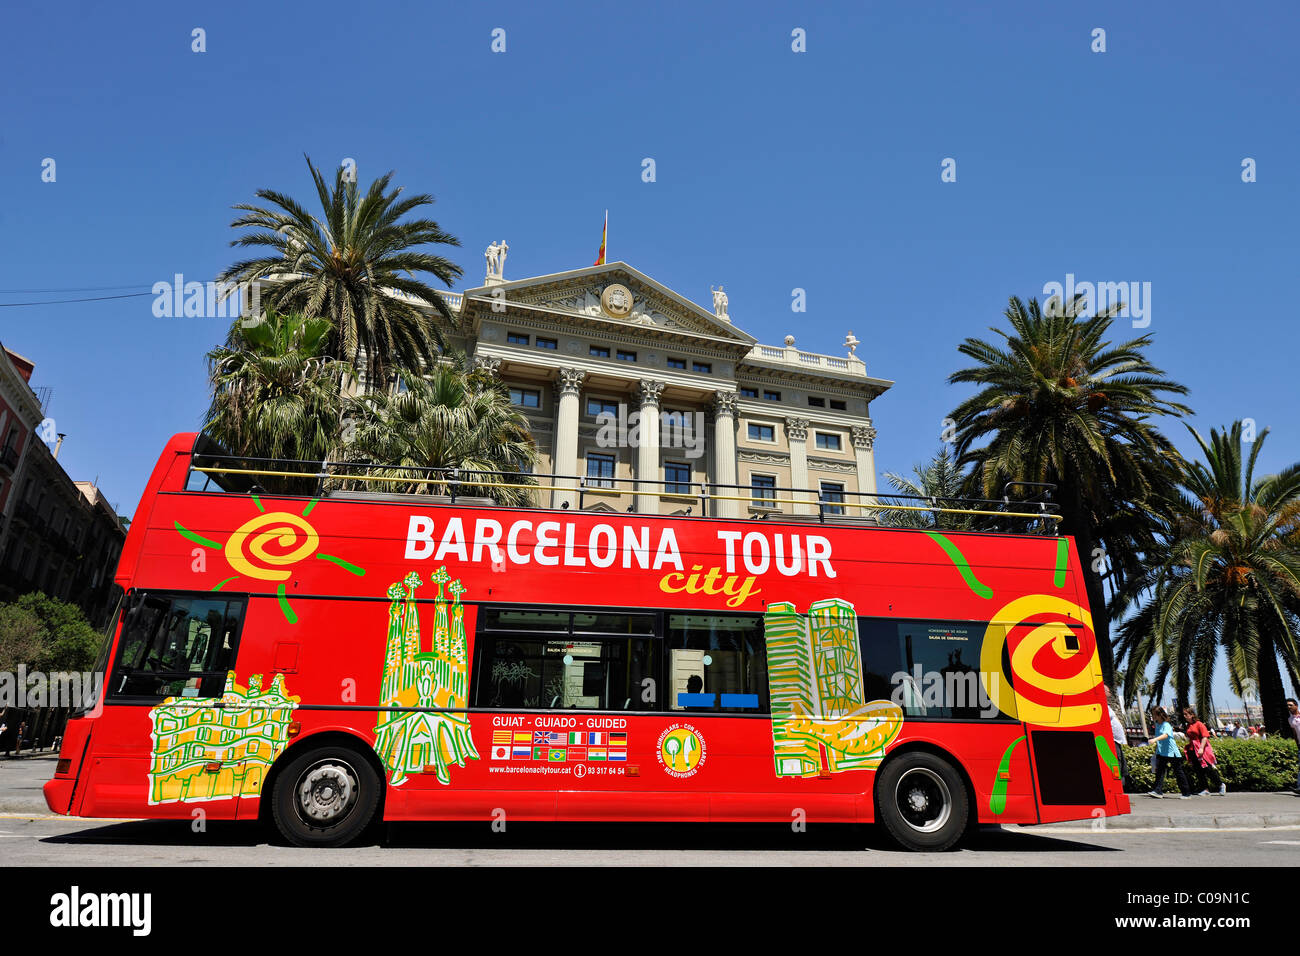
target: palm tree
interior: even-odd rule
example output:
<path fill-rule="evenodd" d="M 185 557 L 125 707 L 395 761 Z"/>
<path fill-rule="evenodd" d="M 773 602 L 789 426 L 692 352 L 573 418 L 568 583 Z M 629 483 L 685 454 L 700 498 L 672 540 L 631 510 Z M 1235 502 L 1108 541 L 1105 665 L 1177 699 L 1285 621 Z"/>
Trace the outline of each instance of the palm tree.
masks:
<path fill-rule="evenodd" d="M 926 498 L 939 507 L 960 507 L 967 478 L 958 467 L 952 453 L 944 445 L 928 464 L 914 466 L 913 475 L 909 477 L 887 472 L 885 477 L 899 495 L 906 496 L 895 500 L 888 496 L 881 496 L 881 502 L 914 507 L 925 504 L 912 498 Z M 897 527 L 936 530 L 969 530 L 975 527 L 972 516 L 927 511 L 890 510 L 878 512 L 883 523 Z"/>
<path fill-rule="evenodd" d="M 509 486 L 535 484 L 529 474 L 537 460 L 537 449 L 529 431 L 527 419 L 510 405 L 505 388 L 482 373 L 465 370 L 463 356 L 452 361 L 439 363 L 424 377 L 409 376 L 396 391 L 363 396 L 354 402 L 356 420 L 350 424 L 346 454 L 350 460 L 382 463 L 367 470 L 368 476 L 393 480 L 357 483 L 394 492 L 446 493 L 446 486 L 430 485 L 424 469 L 458 469 L 456 494 L 494 497 L 500 504 L 525 505 L 532 503 L 529 489 Z M 524 473 L 516 476 L 498 476 L 490 472 Z"/>
<path fill-rule="evenodd" d="M 231 245 L 266 247 L 273 253 L 233 263 L 218 280 L 248 283 L 273 278 L 261 295 L 266 307 L 300 310 L 309 317 L 329 317 L 333 323 L 329 354 L 360 369 L 372 383 L 386 385 L 398 367 L 413 369 L 432 366 L 444 344 L 442 329 L 454 321 L 444 298 L 415 275 L 424 271 L 448 286 L 462 275 L 461 269 L 446 258 L 414 248 L 425 244 L 460 245 L 432 219 L 398 220 L 421 207 L 434 204 L 433 196 L 422 194 L 401 198 L 402 188 L 389 189 L 393 171 L 373 181 L 364 196 L 342 166 L 336 173 L 332 190 L 307 157 L 322 211 L 318 219 L 289 195 L 263 188 L 256 195 L 276 209 L 241 203 L 232 208 L 245 211 L 231 227 L 256 230 L 232 241 Z"/>
<path fill-rule="evenodd" d="M 1012 332 L 992 329 L 1003 340 L 999 345 L 968 337 L 958 350 L 978 364 L 951 374 L 949 383 L 973 383 L 980 389 L 951 413 L 956 422 L 958 466 L 972 465 L 972 493 L 985 498 L 1001 497 L 1007 482 L 1045 482 L 1055 484 L 1062 517 L 1060 533 L 1074 535 L 1083 563 L 1082 572 L 1093 612 L 1103 673 L 1108 685 L 1113 686 L 1113 659 L 1106 608 L 1105 559 L 1110 559 L 1109 583 L 1114 594 L 1140 571 L 1140 554 L 1155 541 L 1153 506 L 1175 487 L 1179 457 L 1171 443 L 1153 426 L 1152 417 L 1189 413 L 1189 408 L 1163 396 L 1187 394 L 1184 386 L 1168 379 L 1142 353 L 1152 340 L 1148 334 L 1113 346 L 1107 339 L 1118 305 L 1090 317 L 1083 317 L 1084 296 L 1063 304 L 1054 299 L 1045 314 L 1033 298 L 1027 306 L 1013 296 L 1005 313 Z"/>
<path fill-rule="evenodd" d="M 213 393 L 203 430 L 237 457 L 323 461 L 337 444 L 345 405 L 339 386 L 344 367 L 326 353 L 332 329 L 329 320 L 268 311 L 259 318 L 235 322 L 231 332 L 232 344 L 214 349 L 207 356 Z"/>
<path fill-rule="evenodd" d="M 1194 686 L 1197 709 L 1208 714 L 1213 677 L 1220 649 L 1225 653 L 1232 692 L 1245 698 L 1257 686 L 1268 731 L 1286 728 L 1285 691 L 1278 657 L 1297 683 L 1297 634 L 1300 627 L 1300 542 L 1294 532 L 1300 513 L 1300 462 L 1275 475 L 1255 479 L 1255 466 L 1268 430 L 1259 435 L 1243 460 L 1241 421 L 1221 432 L 1212 428 L 1209 444 L 1191 428 L 1206 461 L 1187 464 L 1180 494 L 1171 501 L 1163 546 L 1148 555 L 1142 584 L 1148 593 L 1133 616 L 1121 626 L 1118 650 L 1124 657 L 1128 675 L 1141 676 L 1153 658 L 1159 661 L 1154 683 L 1158 686 L 1171 675 L 1178 704 L 1189 702 Z"/>

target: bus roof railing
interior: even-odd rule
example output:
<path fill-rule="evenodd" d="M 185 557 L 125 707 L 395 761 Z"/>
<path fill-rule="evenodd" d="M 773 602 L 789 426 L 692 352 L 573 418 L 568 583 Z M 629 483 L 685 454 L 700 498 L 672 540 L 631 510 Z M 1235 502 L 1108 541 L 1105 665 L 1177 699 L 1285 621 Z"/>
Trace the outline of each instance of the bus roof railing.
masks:
<path fill-rule="evenodd" d="M 1045 486 L 1044 500 L 1014 500 L 1005 493 L 1002 499 L 988 499 L 772 486 L 759 487 L 724 483 L 419 466 L 347 461 L 309 461 L 259 458 L 196 450 L 191 459 L 190 470 L 226 491 L 274 494 L 255 480 L 259 478 L 300 481 L 303 487 L 290 494 L 310 493 L 316 497 L 414 501 L 478 506 L 498 502 L 503 491 L 516 499 L 544 491 L 553 494 L 553 504 L 530 500 L 528 507 L 557 510 L 585 510 L 590 499 L 605 500 L 612 496 L 632 496 L 635 500 L 626 511 L 660 515 L 652 499 L 682 506 L 688 517 L 698 504 L 700 516 L 715 517 L 718 503 L 744 502 L 751 518 L 880 524 L 882 520 L 912 513 L 963 516 L 994 524 L 1008 518 L 1039 525 L 1039 530 L 1054 534 L 1062 515 L 1049 499 L 1054 486 Z M 997 527 L 976 527 L 981 531 L 1017 530 Z M 789 505 L 795 513 L 780 510 Z"/>

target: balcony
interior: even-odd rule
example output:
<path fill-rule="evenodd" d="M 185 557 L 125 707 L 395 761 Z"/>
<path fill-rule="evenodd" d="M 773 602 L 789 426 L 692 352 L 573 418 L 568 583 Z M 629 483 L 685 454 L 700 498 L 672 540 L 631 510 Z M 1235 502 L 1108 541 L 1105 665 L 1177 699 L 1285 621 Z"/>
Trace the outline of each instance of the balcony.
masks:
<path fill-rule="evenodd" d="M 766 364 L 792 366 L 808 370 L 816 370 L 829 374 L 866 378 L 865 363 L 855 355 L 840 357 L 801 351 L 791 344 L 785 347 L 761 345 L 754 346 L 746 356 L 746 360 Z"/>

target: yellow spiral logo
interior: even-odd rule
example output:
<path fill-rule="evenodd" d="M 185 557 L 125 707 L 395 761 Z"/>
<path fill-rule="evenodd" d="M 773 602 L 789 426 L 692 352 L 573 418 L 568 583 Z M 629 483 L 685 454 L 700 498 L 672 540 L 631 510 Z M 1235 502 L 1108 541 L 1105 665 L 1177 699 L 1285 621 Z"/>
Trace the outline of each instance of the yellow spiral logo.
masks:
<path fill-rule="evenodd" d="M 1066 727 L 1078 727 L 1098 723 L 1102 709 L 1094 690 L 1103 683 L 1090 612 L 1074 603 L 1053 595 L 1036 594 L 1019 597 L 998 610 L 986 631 L 981 652 L 981 680 L 991 700 L 1005 713 L 1029 723 Z M 1003 649 L 1013 631 L 1019 634 L 1010 657 L 1011 681 L 1005 679 L 1002 664 Z M 1028 620 L 1050 616 L 1056 620 Z"/>
<path fill-rule="evenodd" d="M 231 567 L 238 572 L 253 578 L 269 581 L 285 581 L 292 574 L 286 567 L 297 563 L 313 554 L 319 546 L 319 536 L 307 521 L 298 515 L 282 512 L 259 514 L 248 521 L 232 534 L 224 546 L 224 554 Z"/>

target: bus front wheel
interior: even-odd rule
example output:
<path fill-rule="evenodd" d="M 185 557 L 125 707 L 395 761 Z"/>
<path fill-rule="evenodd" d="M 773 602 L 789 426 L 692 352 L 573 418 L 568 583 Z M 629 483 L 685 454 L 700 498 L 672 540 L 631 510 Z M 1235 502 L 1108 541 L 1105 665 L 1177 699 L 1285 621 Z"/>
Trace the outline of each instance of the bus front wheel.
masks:
<path fill-rule="evenodd" d="M 962 779 L 950 762 L 936 755 L 921 750 L 903 754 L 890 761 L 879 771 L 875 786 L 875 799 L 877 819 L 896 843 L 908 850 L 937 852 L 947 850 L 956 844 L 965 831 L 969 812 L 967 793 Z"/>
<path fill-rule="evenodd" d="M 370 764 L 359 752 L 345 746 L 327 746 L 305 752 L 294 759 L 276 778 L 272 800 L 273 817 L 279 832 L 294 845 L 306 847 L 334 847 L 347 845 L 362 836 L 374 819 L 379 802 L 381 780 Z"/>

